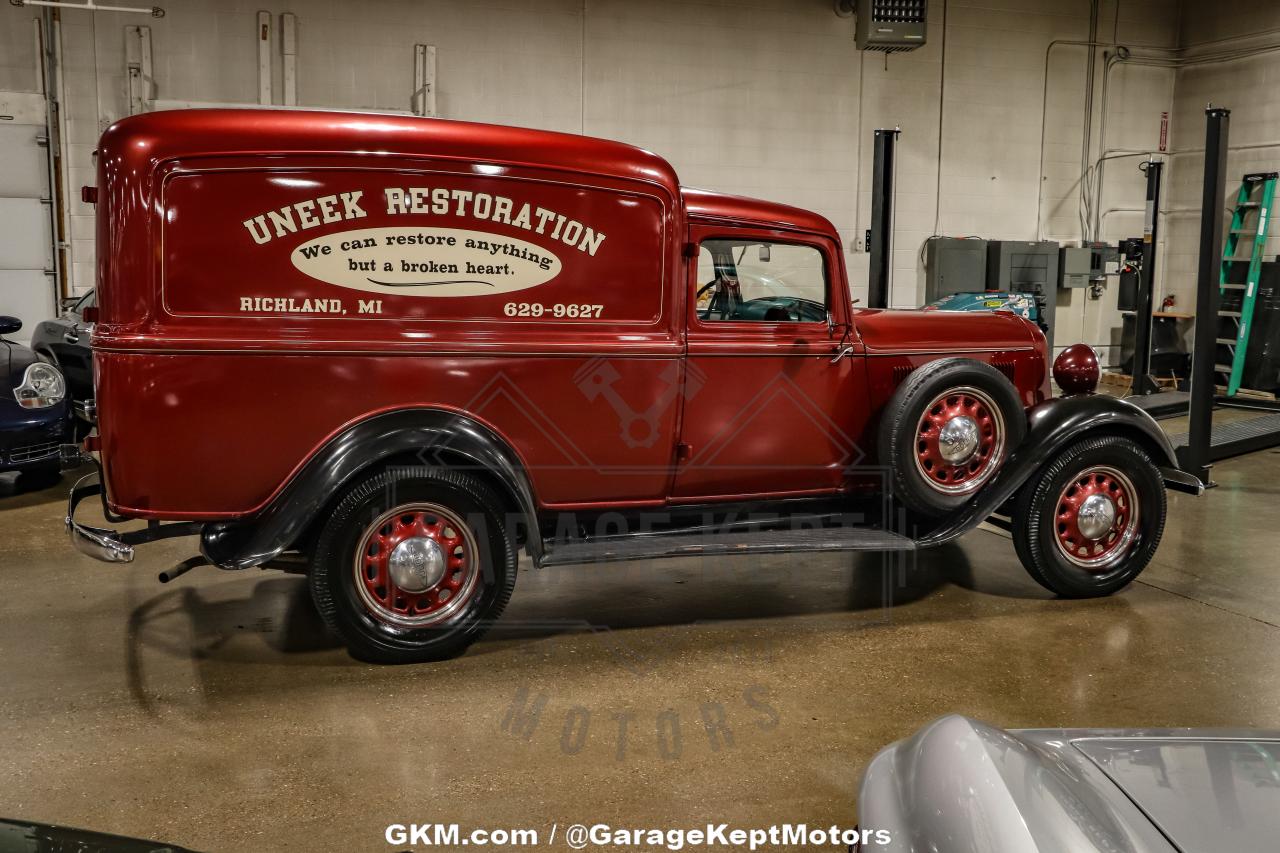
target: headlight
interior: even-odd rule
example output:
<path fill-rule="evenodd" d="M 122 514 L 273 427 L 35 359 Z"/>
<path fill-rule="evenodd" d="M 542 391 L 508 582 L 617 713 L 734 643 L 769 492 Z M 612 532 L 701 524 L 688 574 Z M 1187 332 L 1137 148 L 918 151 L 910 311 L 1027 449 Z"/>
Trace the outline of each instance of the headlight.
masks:
<path fill-rule="evenodd" d="M 66 386 L 62 374 L 50 364 L 36 362 L 28 366 L 24 374 L 22 383 L 14 389 L 14 395 L 19 404 L 25 408 L 33 409 L 50 407 L 63 400 L 66 394 Z"/>

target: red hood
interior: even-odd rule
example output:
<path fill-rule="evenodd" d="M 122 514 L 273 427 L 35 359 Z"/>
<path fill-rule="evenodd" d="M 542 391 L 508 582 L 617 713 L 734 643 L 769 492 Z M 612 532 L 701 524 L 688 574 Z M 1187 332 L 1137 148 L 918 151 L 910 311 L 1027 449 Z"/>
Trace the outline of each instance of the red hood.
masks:
<path fill-rule="evenodd" d="M 915 309 L 901 310 L 855 309 L 853 313 L 854 323 L 868 352 L 927 352 L 1023 348 L 1044 343 L 1044 336 L 1034 324 L 1009 312 L 946 312 Z"/>

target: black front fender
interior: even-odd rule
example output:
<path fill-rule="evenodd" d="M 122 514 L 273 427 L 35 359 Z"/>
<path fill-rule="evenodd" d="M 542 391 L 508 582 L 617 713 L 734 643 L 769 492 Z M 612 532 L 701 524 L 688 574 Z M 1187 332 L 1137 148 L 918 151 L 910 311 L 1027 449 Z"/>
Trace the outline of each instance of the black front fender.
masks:
<path fill-rule="evenodd" d="M 378 415 L 352 425 L 322 447 L 261 513 L 246 521 L 207 523 L 202 531 L 201 552 L 212 563 L 226 569 L 248 568 L 269 561 L 294 545 L 327 504 L 366 467 L 391 458 L 414 454 L 425 464 L 447 464 L 497 479 L 511 498 L 515 508 L 532 530 L 527 543 L 535 560 L 540 559 L 541 539 L 537 534 L 535 500 L 530 482 L 515 452 L 491 430 L 466 415 L 433 409 L 409 409 Z"/>
<path fill-rule="evenodd" d="M 1189 478 L 1178 471 L 1174 449 L 1158 423 L 1144 410 L 1119 398 L 1097 394 L 1085 394 L 1049 399 L 1028 412 L 1028 433 L 992 481 L 969 503 L 943 519 L 936 528 L 916 540 L 919 548 L 943 544 L 976 527 L 1016 493 L 1025 482 L 1069 444 L 1089 435 L 1111 434 L 1129 437 L 1143 447 L 1162 471 L 1168 485 L 1188 488 Z"/>

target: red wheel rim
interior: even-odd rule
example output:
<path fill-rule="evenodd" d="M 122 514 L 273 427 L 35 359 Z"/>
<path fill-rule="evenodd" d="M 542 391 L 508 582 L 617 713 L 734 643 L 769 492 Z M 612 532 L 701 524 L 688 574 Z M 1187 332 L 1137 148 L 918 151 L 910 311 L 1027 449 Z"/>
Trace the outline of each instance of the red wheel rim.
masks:
<path fill-rule="evenodd" d="M 1005 446 L 1005 425 L 1001 410 L 987 393 L 971 386 L 963 386 L 949 390 L 935 398 L 925 410 L 918 423 L 916 439 L 916 465 L 919 473 L 930 487 L 942 494 L 962 495 L 974 492 L 994 474 L 1003 458 Z M 966 450 L 967 446 L 948 441 L 958 429 L 972 442 L 972 450 L 957 457 L 957 452 Z"/>
<path fill-rule="evenodd" d="M 479 560 L 474 534 L 456 513 L 438 504 L 415 503 L 402 505 L 384 513 L 367 526 L 361 536 L 353 567 L 355 585 L 362 603 L 375 618 L 394 625 L 417 628 L 442 623 L 457 616 L 476 592 Z"/>
<path fill-rule="evenodd" d="M 1135 489 L 1127 476 L 1116 469 L 1108 467 L 1092 467 L 1081 472 L 1063 489 L 1056 504 L 1054 522 L 1055 540 L 1060 551 L 1070 562 L 1094 572 L 1110 569 L 1127 555 L 1137 537 L 1139 512 Z"/>

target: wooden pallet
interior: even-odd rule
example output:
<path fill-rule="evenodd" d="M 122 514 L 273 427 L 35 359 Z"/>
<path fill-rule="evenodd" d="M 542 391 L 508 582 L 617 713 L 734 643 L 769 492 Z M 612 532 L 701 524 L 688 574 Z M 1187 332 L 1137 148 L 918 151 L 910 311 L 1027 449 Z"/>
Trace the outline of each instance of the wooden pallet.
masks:
<path fill-rule="evenodd" d="M 1272 401 L 1277 399 L 1276 394 L 1269 392 L 1240 387 L 1234 395 L 1239 398 Z M 1228 390 L 1226 386 L 1220 385 L 1215 385 L 1216 393 L 1220 396 L 1226 396 Z"/>
<path fill-rule="evenodd" d="M 1102 372 L 1100 379 L 1100 389 L 1118 396 L 1122 396 L 1132 388 L 1132 376 L 1115 372 Z M 1167 378 L 1153 377 L 1159 390 L 1176 390 L 1178 380 L 1171 377 Z"/>
<path fill-rule="evenodd" d="M 1125 374 L 1113 372 L 1103 372 L 1100 377 L 1099 386 L 1100 390 L 1118 396 L 1122 396 L 1128 392 L 1132 386 L 1132 377 Z M 1276 401 L 1278 397 L 1275 393 L 1241 387 L 1237 392 L 1235 396 L 1248 399 Z M 1173 378 L 1153 377 L 1160 390 L 1177 390 L 1178 379 Z M 1227 392 L 1227 387 L 1223 385 L 1216 385 L 1215 390 L 1218 396 L 1225 396 Z"/>

